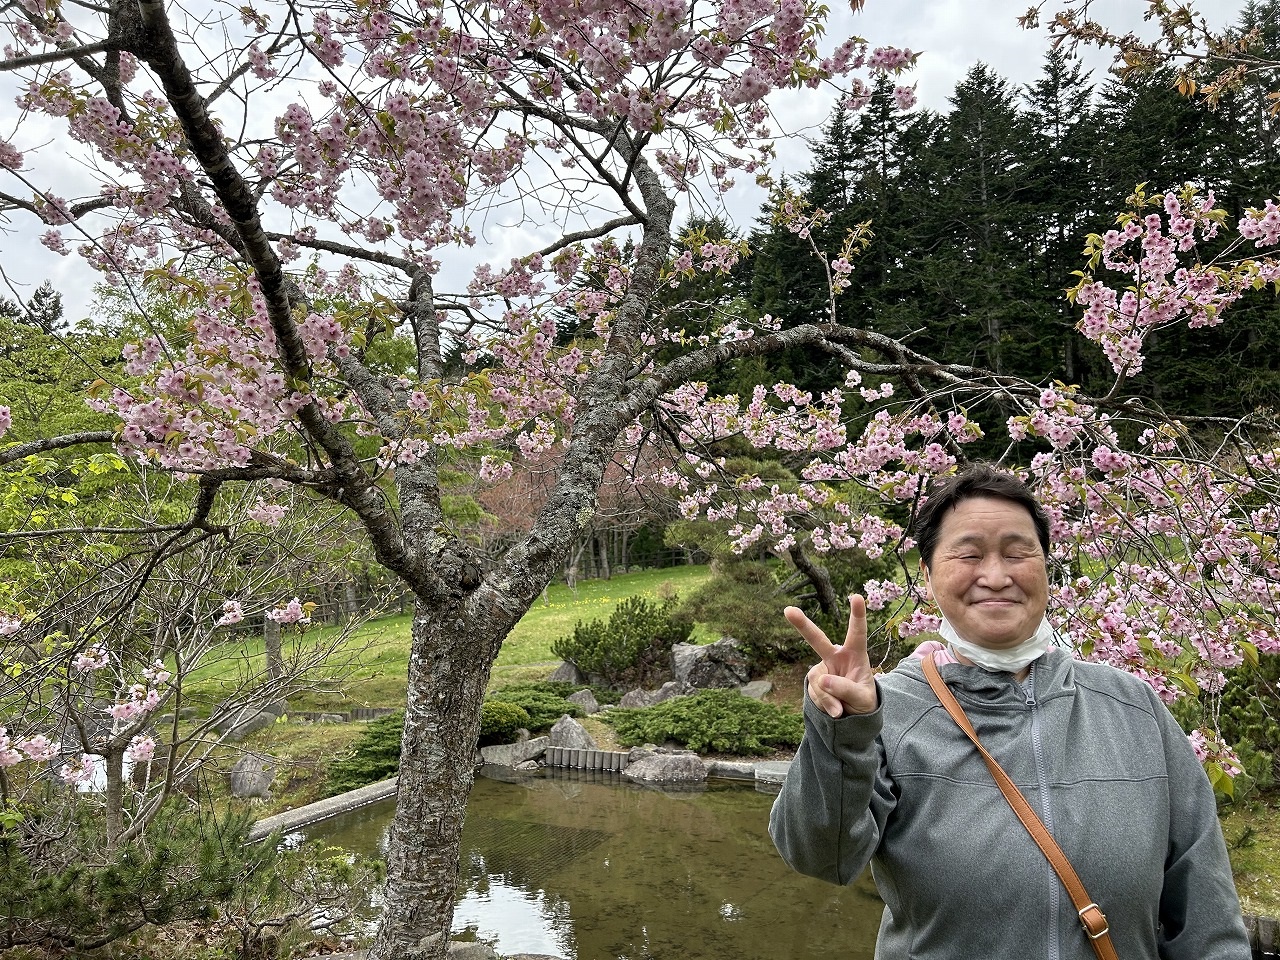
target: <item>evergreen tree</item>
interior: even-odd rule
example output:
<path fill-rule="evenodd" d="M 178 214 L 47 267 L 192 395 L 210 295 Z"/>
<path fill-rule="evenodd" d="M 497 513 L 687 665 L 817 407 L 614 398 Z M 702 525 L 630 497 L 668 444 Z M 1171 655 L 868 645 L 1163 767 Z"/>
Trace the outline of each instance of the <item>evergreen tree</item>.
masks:
<path fill-rule="evenodd" d="M 1099 383 L 1109 368 L 1100 350 L 1089 346 L 1075 331 L 1076 311 L 1062 293 L 1070 284 L 1072 271 L 1078 270 L 1086 236 L 1099 230 L 1110 212 L 1098 206 L 1094 146 L 1102 133 L 1093 102 L 1095 90 L 1081 64 L 1070 60 L 1063 52 L 1054 49 L 1046 57 L 1040 79 L 1025 88 L 1023 96 L 1034 130 L 1027 171 L 1036 230 L 1029 253 L 1049 329 L 1044 334 L 1052 338 L 1057 367 L 1066 381 L 1081 384 Z"/>
<path fill-rule="evenodd" d="M 926 162 L 935 173 L 933 202 L 921 202 L 921 215 L 932 237 L 916 249 L 926 251 L 925 277 L 937 298 L 926 306 L 928 327 L 922 338 L 926 351 L 952 361 L 971 362 L 1001 373 L 1015 370 L 1033 377 L 1052 366 L 1052 340 L 1044 335 L 1044 318 L 1038 304 L 1036 272 L 1026 255 L 1035 232 L 1034 195 L 1029 179 L 1028 144 L 1034 140 L 1032 119 L 1020 109 L 1014 89 L 988 66 L 980 63 L 970 70 L 951 98 L 952 108 Z"/>

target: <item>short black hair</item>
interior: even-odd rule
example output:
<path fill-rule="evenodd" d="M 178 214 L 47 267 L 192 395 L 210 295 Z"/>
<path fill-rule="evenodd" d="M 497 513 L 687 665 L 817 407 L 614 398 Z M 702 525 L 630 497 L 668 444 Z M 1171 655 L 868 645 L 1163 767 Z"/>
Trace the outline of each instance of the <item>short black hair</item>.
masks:
<path fill-rule="evenodd" d="M 927 500 L 916 510 L 912 528 L 922 560 L 927 568 L 931 566 L 942 521 L 947 512 L 966 499 L 988 497 L 1006 500 L 1025 508 L 1031 516 L 1044 554 L 1048 557 L 1050 542 L 1050 526 L 1047 514 L 1026 484 L 1014 474 L 985 462 L 974 462 L 952 476 L 935 480 L 927 490 Z"/>

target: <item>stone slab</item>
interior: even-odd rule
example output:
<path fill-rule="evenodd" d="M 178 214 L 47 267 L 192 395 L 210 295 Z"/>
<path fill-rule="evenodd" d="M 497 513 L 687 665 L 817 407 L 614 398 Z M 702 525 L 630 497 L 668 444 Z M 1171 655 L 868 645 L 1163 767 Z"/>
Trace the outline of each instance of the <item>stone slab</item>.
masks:
<path fill-rule="evenodd" d="M 748 781 L 754 780 L 756 776 L 754 763 L 747 761 L 736 761 L 712 760 L 707 762 L 707 777 Z"/>
<path fill-rule="evenodd" d="M 755 764 L 755 780 L 759 783 L 781 785 L 785 779 L 792 761 L 764 761 Z"/>

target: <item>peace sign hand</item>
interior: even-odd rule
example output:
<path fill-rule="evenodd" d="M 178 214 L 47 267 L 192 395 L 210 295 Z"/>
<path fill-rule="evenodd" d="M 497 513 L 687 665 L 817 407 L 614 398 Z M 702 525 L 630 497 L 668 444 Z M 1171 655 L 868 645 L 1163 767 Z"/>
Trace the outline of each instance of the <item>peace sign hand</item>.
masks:
<path fill-rule="evenodd" d="M 784 616 L 821 658 L 821 662 L 810 669 L 806 677 L 806 687 L 809 697 L 817 707 L 836 719 L 846 713 L 865 714 L 874 712 L 878 706 L 878 693 L 867 651 L 867 625 L 865 600 L 857 594 L 850 596 L 850 617 L 845 642 L 841 647 L 832 644 L 821 629 L 798 608 L 793 606 L 785 607 Z"/>

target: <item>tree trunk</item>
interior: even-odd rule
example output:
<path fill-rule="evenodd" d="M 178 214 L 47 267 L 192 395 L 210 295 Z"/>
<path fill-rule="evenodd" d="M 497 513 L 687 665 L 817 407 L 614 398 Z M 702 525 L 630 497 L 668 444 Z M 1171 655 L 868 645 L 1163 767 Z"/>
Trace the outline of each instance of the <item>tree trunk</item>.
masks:
<path fill-rule="evenodd" d="M 826 614 L 839 613 L 840 603 L 828 572 L 824 565 L 816 562 L 797 544 L 789 549 L 788 553 L 797 570 L 801 572 L 813 586 L 821 610 Z"/>
<path fill-rule="evenodd" d="M 350 623 L 358 618 L 360 614 L 360 604 L 355 581 L 353 577 L 349 577 L 342 582 L 342 597 L 341 601 L 342 619 L 344 623 Z"/>
<path fill-rule="evenodd" d="M 445 608 L 432 609 L 421 599 L 415 605 L 404 734 L 402 744 L 396 811 L 389 836 L 384 909 L 369 960 L 443 960 L 447 953 L 459 864 L 460 838 L 474 773 L 481 707 L 492 665 L 503 639 L 514 624 L 510 611 L 488 603 L 482 613 L 473 597 L 470 605 L 456 600 Z"/>
<path fill-rule="evenodd" d="M 598 535 L 594 538 L 598 560 L 597 563 L 597 571 L 599 578 L 606 580 L 611 580 L 611 575 L 608 544 L 608 539 L 609 533 L 607 532 L 603 535 Z"/>
<path fill-rule="evenodd" d="M 112 746 L 104 756 L 105 788 L 104 796 L 107 850 L 114 851 L 124 830 L 124 794 L 123 751 Z"/>
<path fill-rule="evenodd" d="M 264 616 L 263 623 L 263 636 L 266 659 L 266 668 L 269 681 L 278 681 L 284 677 L 284 667 L 282 651 L 282 626 L 276 621 Z"/>

